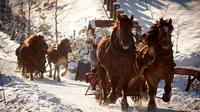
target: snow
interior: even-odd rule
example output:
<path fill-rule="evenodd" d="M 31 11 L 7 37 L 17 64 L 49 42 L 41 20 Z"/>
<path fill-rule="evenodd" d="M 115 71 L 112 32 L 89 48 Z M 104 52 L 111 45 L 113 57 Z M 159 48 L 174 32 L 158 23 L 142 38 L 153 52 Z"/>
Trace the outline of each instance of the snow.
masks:
<path fill-rule="evenodd" d="M 90 26 L 91 24 L 92 29 L 95 29 L 96 27 L 95 22 L 93 21 L 89 21 Z"/>
<path fill-rule="evenodd" d="M 2 74 L 0 82 L 3 80 L 7 107 L 5 107 L 2 89 L 0 91 L 0 111 L 3 112 L 44 112 L 115 112 L 121 112 L 120 98 L 115 104 L 110 104 L 106 106 L 99 105 L 94 96 L 92 95 L 85 96 L 85 93 L 89 85 L 88 83 L 78 81 L 74 81 L 75 77 L 75 73 L 68 72 L 64 77 L 61 77 L 61 82 L 55 81 L 48 76 L 48 72 L 44 74 L 44 79 L 37 78 L 33 81 L 22 77 L 20 73 L 16 72 L 17 63 L 16 62 L 15 50 L 19 45 L 19 43 L 10 40 L 10 37 L 6 34 L 0 31 L 0 70 Z M 171 1 L 169 0 L 152 0 L 146 5 L 145 0 L 118 0 L 121 9 L 123 9 L 126 14 L 130 15 L 134 14 L 135 18 L 143 28 L 143 32 L 147 31 L 150 26 L 157 20 L 164 15 L 164 18 L 172 18 L 174 29 L 172 36 L 174 44 L 174 57 L 177 67 L 187 68 L 200 71 L 200 36 L 199 38 L 200 30 L 200 12 L 199 14 L 200 6 L 200 1 L 194 0 L 186 0 L 182 1 L 176 0 Z M 58 6 L 59 6 L 58 18 L 59 20 L 58 29 L 60 33 L 59 35 L 65 37 L 70 37 L 72 43 L 72 47 L 77 49 L 70 54 L 75 55 L 69 58 L 71 59 L 76 58 L 75 56 L 88 60 L 89 56 L 84 33 L 85 28 L 90 20 L 97 19 L 107 19 L 103 9 L 101 0 L 59 0 Z M 184 92 L 187 81 L 187 77 L 176 74 L 174 77 L 171 101 L 168 103 L 163 102 L 161 99 L 157 98 L 156 101 L 158 107 L 157 111 L 160 112 L 195 111 L 200 111 L 200 93 L 196 93 L 194 89 L 190 89 L 188 93 Z M 133 101 L 128 97 L 129 108 L 128 112 L 146 111 L 148 101 L 143 101 L 141 106 L 134 106 Z M 51 11 L 44 10 L 47 17 L 46 21 L 51 27 L 49 32 L 54 32 L 54 19 Z M 32 15 L 34 19 L 33 25 L 37 27 L 41 21 L 36 11 L 33 11 Z M 157 97 L 161 97 L 163 93 L 164 82 L 162 80 L 157 91 Z M 55 43 L 55 39 L 49 36 L 44 37 L 51 46 Z M 77 67 L 78 63 L 77 61 L 70 61 L 69 65 L 69 69 L 73 69 Z M 75 38 L 71 38 L 74 32 L 75 29 L 76 34 Z M 96 33 L 97 37 L 103 34 Z M 43 7 L 44 2 L 38 7 Z M 176 42 L 178 42 L 178 48 L 176 48 Z M 16 3 L 18 1 L 12 1 L 12 3 Z M 103 31 L 108 34 L 107 30 Z M 178 49 L 178 53 L 176 53 L 176 49 Z M 50 70 L 48 66 L 46 70 Z M 65 70 L 61 70 L 62 73 Z M 179 37 L 177 41 L 177 36 Z"/>

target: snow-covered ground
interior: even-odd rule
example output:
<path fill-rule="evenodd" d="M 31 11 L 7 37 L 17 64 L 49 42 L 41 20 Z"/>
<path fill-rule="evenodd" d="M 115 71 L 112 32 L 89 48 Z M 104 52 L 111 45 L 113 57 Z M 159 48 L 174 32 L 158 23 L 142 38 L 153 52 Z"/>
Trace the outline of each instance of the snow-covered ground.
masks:
<path fill-rule="evenodd" d="M 39 79 L 37 78 L 33 81 L 22 77 L 20 73 L 15 72 L 17 64 L 16 65 L 15 49 L 19 46 L 18 43 L 9 39 L 10 37 L 0 31 L 0 69 L 2 76 L 4 87 L 7 107 L 5 108 L 2 87 L 0 87 L 0 111 L 4 112 L 37 112 L 35 111 L 44 112 L 82 112 L 117 112 L 121 111 L 120 98 L 116 104 L 111 104 L 107 106 L 102 106 L 96 101 L 94 96 L 84 96 L 85 92 L 89 84 L 84 82 L 74 81 L 75 74 L 68 72 L 67 75 L 61 78 L 62 82 L 58 82 L 53 80 L 48 77 L 48 73 L 45 73 L 44 79 Z M 135 18 L 143 28 L 143 32 L 147 31 L 150 26 L 154 21 L 151 16 L 156 20 L 164 15 L 164 18 L 172 18 L 174 27 L 173 37 L 174 45 L 174 51 L 176 51 L 177 34 L 179 36 L 178 45 L 179 54 L 174 52 L 174 56 L 177 66 L 191 67 L 200 71 L 200 25 L 199 27 L 200 21 L 200 1 L 194 0 L 172 0 L 174 1 L 167 0 L 151 0 L 147 5 L 149 10 L 146 10 L 145 0 L 119 0 L 122 9 L 129 15 L 134 14 Z M 59 32 L 63 35 L 69 36 L 72 35 L 74 30 L 77 32 L 87 25 L 89 20 L 96 18 L 99 19 L 106 18 L 102 7 L 101 0 L 59 0 L 59 6 L 60 6 L 58 15 L 60 22 L 58 25 Z M 200 94 L 196 94 L 194 90 L 190 90 L 189 93 L 184 92 L 185 86 L 187 82 L 187 77 L 178 75 L 175 75 L 173 85 L 171 101 L 166 103 L 159 99 L 156 99 L 158 110 L 156 111 L 165 112 L 190 111 L 200 111 Z M 134 105 L 131 99 L 128 99 L 130 106 L 128 111 L 140 111 L 138 112 L 146 111 L 147 102 L 143 100 L 143 105 L 138 107 Z M 52 27 L 51 32 L 54 32 L 54 23 L 52 13 L 45 13 L 49 16 L 46 22 Z M 158 98 L 162 96 L 164 83 L 161 82 L 158 89 L 157 94 Z M 35 20 L 35 26 L 38 26 L 39 20 Z M 36 14 L 32 14 L 37 19 Z M 46 37 L 47 40 L 52 37 Z M 47 42 L 51 44 L 52 40 Z M 7 77 L 11 77 L 12 81 Z M 43 8 L 43 5 L 39 6 Z"/>

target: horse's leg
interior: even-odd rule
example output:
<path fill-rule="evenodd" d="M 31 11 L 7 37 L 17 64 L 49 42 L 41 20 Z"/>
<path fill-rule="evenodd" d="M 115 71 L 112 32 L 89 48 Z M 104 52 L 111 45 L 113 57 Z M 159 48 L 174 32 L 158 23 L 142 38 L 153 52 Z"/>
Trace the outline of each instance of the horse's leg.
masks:
<path fill-rule="evenodd" d="M 41 79 L 42 77 L 43 79 L 43 72 L 40 67 L 37 67 L 37 73 Z"/>
<path fill-rule="evenodd" d="M 48 61 L 50 69 L 49 74 L 50 79 L 52 76 L 52 66 L 51 62 Z"/>
<path fill-rule="evenodd" d="M 65 70 L 62 74 L 62 76 L 65 76 L 67 72 L 68 68 L 68 59 L 66 59 Z"/>
<path fill-rule="evenodd" d="M 45 65 L 41 67 L 39 67 L 39 74 L 40 78 L 44 78 L 43 72 L 44 73 L 45 72 L 43 67 L 45 66 Z M 46 68 L 45 67 L 45 69 L 46 69 Z"/>
<path fill-rule="evenodd" d="M 115 76 L 117 74 L 114 74 L 114 73 L 110 71 L 109 73 L 110 75 L 109 76 L 111 83 L 111 90 L 109 96 L 109 102 L 111 103 L 115 103 L 117 99 L 117 90 L 116 92 L 117 88 L 118 82 L 119 79 Z M 121 90 L 120 86 L 118 90 L 121 91 L 122 89 Z M 121 79 L 119 80 L 123 82 L 123 79 Z"/>
<path fill-rule="evenodd" d="M 33 68 L 32 67 L 34 66 L 29 66 L 30 74 L 30 80 L 33 80 Z"/>
<path fill-rule="evenodd" d="M 147 78 L 147 82 L 149 87 L 148 95 L 149 94 L 148 110 L 148 111 L 151 110 L 152 110 L 157 108 L 155 100 L 155 98 L 157 91 L 158 84 L 160 80 L 157 80 L 153 79 L 153 77 L 148 76 Z"/>
<path fill-rule="evenodd" d="M 65 76 L 67 72 L 67 68 L 65 68 L 65 70 L 61 75 L 61 76 Z"/>
<path fill-rule="evenodd" d="M 109 91 L 106 90 L 107 86 L 108 81 L 107 83 L 106 78 L 106 72 L 104 68 L 100 67 L 98 67 L 97 71 L 98 69 L 98 74 L 100 78 L 100 82 L 102 89 L 102 97 L 101 98 L 103 99 L 100 99 L 104 101 L 104 105 L 108 104 L 107 93 Z"/>
<path fill-rule="evenodd" d="M 28 65 L 25 65 L 24 68 L 24 76 L 25 78 L 29 78 L 29 75 L 28 77 L 29 74 L 28 75 L 29 72 L 31 70 L 28 71 L 29 67 L 28 69 Z"/>
<path fill-rule="evenodd" d="M 55 67 L 53 79 L 56 80 L 56 74 L 57 68 L 57 64 L 54 64 L 54 69 Z"/>
<path fill-rule="evenodd" d="M 35 76 L 38 78 L 40 74 L 40 68 L 37 64 L 34 68 L 34 69 L 36 72 L 35 71 Z"/>
<path fill-rule="evenodd" d="M 26 67 L 23 63 L 22 70 L 22 76 L 25 76 L 25 68 L 26 70 L 25 66 Z"/>
<path fill-rule="evenodd" d="M 165 85 L 164 89 L 165 93 L 163 94 L 162 99 L 165 103 L 166 102 L 170 101 L 171 96 L 171 92 L 172 88 L 171 84 L 173 80 L 174 75 L 172 74 L 174 73 L 171 73 L 167 76 L 169 77 L 166 77 L 165 81 Z"/>
<path fill-rule="evenodd" d="M 43 72 L 40 72 L 40 78 L 44 78 Z"/>
<path fill-rule="evenodd" d="M 60 70 L 58 65 L 57 67 L 57 80 L 60 81 L 61 81 L 60 74 L 59 75 Z"/>
<path fill-rule="evenodd" d="M 45 63 L 46 65 L 46 59 L 45 55 L 43 56 L 42 57 L 42 62 L 39 64 L 41 65 L 40 70 L 40 78 L 43 78 L 45 76 L 42 74 L 46 72 L 46 68 Z"/>
<path fill-rule="evenodd" d="M 65 76 L 67 72 L 68 68 L 68 64 L 66 65 L 65 66 L 65 71 L 63 72 L 61 76 Z"/>
<path fill-rule="evenodd" d="M 127 96 L 128 86 L 128 82 L 124 81 L 122 93 L 122 98 L 123 96 L 121 103 L 122 108 L 123 112 L 124 110 L 128 110 L 129 104 L 127 102 Z"/>

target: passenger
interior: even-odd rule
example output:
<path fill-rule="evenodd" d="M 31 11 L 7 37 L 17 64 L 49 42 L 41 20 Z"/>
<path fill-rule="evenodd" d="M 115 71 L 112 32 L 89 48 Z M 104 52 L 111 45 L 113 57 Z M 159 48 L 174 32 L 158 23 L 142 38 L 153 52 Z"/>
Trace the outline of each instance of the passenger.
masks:
<path fill-rule="evenodd" d="M 99 42 L 102 38 L 101 36 L 100 36 L 96 38 L 92 49 L 90 52 L 90 58 L 91 68 L 90 72 L 85 75 L 85 78 L 86 82 L 89 82 L 91 87 L 92 87 L 92 90 L 96 90 L 96 86 L 98 83 L 99 82 L 98 79 L 96 72 L 97 72 L 97 63 L 98 65 L 96 55 L 96 49 Z"/>
<path fill-rule="evenodd" d="M 99 42 L 102 38 L 102 36 L 100 36 L 96 38 L 92 49 L 90 52 L 90 57 L 91 69 L 92 69 L 96 68 L 98 63 L 97 62 L 96 53 L 96 49 Z"/>

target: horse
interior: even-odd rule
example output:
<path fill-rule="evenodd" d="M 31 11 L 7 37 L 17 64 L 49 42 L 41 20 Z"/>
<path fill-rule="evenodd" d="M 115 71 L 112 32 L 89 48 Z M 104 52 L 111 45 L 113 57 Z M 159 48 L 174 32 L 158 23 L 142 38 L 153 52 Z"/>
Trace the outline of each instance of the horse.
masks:
<path fill-rule="evenodd" d="M 46 60 L 45 56 L 47 53 L 48 46 L 44 38 L 44 36 L 39 34 L 40 35 L 33 34 L 24 41 L 25 42 L 21 44 L 19 48 L 16 49 L 16 54 L 18 58 L 18 66 L 21 67 L 22 67 L 22 76 L 26 76 L 26 73 L 29 72 L 30 74 L 30 79 L 33 80 L 33 73 L 35 69 L 37 75 L 40 71 L 41 72 L 40 76 L 42 79 L 44 73 L 46 69 L 45 66 Z"/>
<path fill-rule="evenodd" d="M 167 102 L 170 100 L 172 87 L 171 83 L 172 83 L 174 75 L 174 68 L 175 64 L 173 58 L 173 54 L 171 38 L 171 34 L 173 30 L 172 19 L 165 20 L 161 17 L 160 20 L 156 21 L 156 23 L 151 26 L 149 30 L 145 33 L 145 35 L 142 40 L 143 43 L 138 46 L 137 51 L 141 54 L 136 56 L 136 64 L 137 64 L 141 74 L 143 74 L 147 82 L 148 86 L 148 96 L 149 94 L 148 110 L 153 110 L 157 108 L 155 100 L 155 98 L 157 91 L 158 85 L 160 81 L 160 80 L 164 80 L 165 82 L 164 90 L 165 92 L 162 97 L 163 102 Z"/>
<path fill-rule="evenodd" d="M 135 76 L 134 71 L 133 69 L 135 64 L 136 50 L 135 43 L 133 37 L 132 28 L 134 27 L 133 22 L 133 16 L 130 17 L 130 18 L 126 15 L 118 15 L 118 19 L 116 20 L 114 24 L 113 29 L 111 36 L 104 37 L 98 44 L 97 49 L 97 56 L 98 66 L 97 73 L 99 77 L 102 90 L 102 99 L 105 105 L 106 104 L 111 103 L 115 103 L 117 99 L 119 94 L 121 94 L 123 98 L 122 97 L 121 107 L 122 105 L 122 110 L 124 110 L 128 108 L 127 98 L 127 94 L 129 83 L 134 76 Z M 109 91 L 109 96 L 108 94 Z"/>
<path fill-rule="evenodd" d="M 52 67 L 51 63 L 53 63 L 55 67 L 55 69 L 53 78 L 55 81 L 56 77 L 56 71 L 57 73 L 57 80 L 60 81 L 61 81 L 59 73 L 60 69 L 59 71 L 59 66 L 62 65 L 65 67 L 65 72 L 63 73 L 62 74 L 63 77 L 66 73 L 68 69 L 68 53 L 72 51 L 70 45 L 70 40 L 67 38 L 66 38 L 62 40 L 60 44 L 59 43 L 57 47 L 52 47 L 48 49 L 47 58 L 49 64 L 50 70 L 49 76 L 51 79 L 52 75 Z"/>
<path fill-rule="evenodd" d="M 15 54 L 17 57 L 17 65 L 18 65 L 16 69 L 21 68 L 22 68 L 23 64 L 22 66 L 22 61 L 20 61 L 21 59 L 20 54 L 20 50 L 23 45 L 24 47 L 23 43 L 24 45 L 24 42 L 20 42 L 20 46 L 16 49 Z"/>

